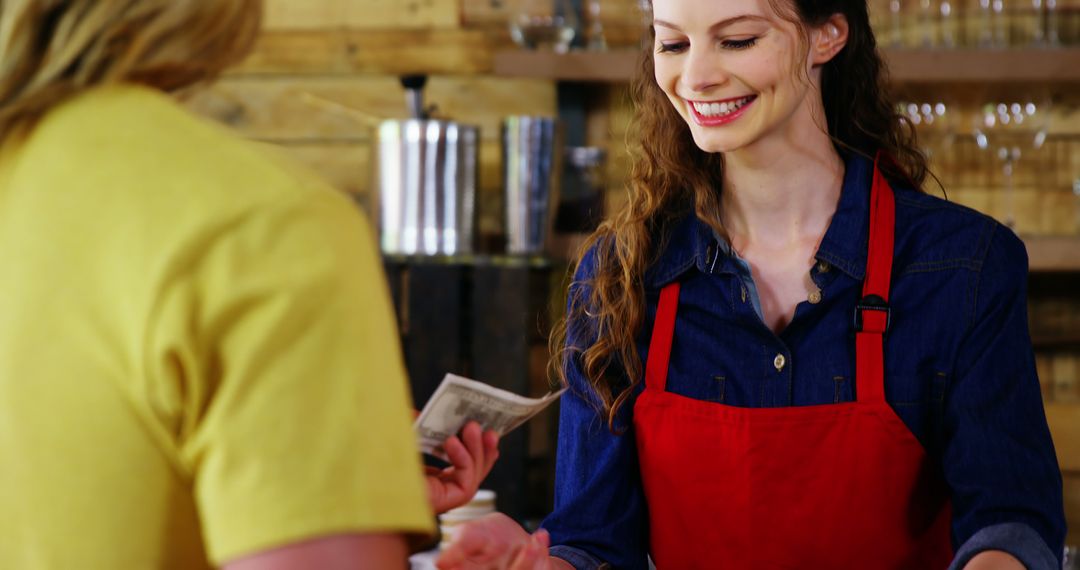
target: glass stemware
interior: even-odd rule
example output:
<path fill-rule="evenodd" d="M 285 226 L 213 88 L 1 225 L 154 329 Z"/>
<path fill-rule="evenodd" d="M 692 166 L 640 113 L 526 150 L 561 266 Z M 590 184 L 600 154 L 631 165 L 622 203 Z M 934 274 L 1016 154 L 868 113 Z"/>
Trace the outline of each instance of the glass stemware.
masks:
<path fill-rule="evenodd" d="M 587 4 L 588 24 L 588 28 L 586 34 L 586 48 L 590 51 L 606 51 L 608 46 L 604 32 L 601 17 L 601 0 L 588 0 Z"/>
<path fill-rule="evenodd" d="M 956 4 L 953 0 L 941 0 L 939 4 L 940 22 L 940 42 L 943 47 L 951 49 L 957 47 L 958 43 L 958 15 L 955 8 Z"/>
<path fill-rule="evenodd" d="M 511 4 L 510 33 L 515 43 L 526 49 L 543 49 L 563 53 L 567 52 L 577 33 L 579 22 L 571 0 L 513 0 Z"/>
<path fill-rule="evenodd" d="M 901 0 L 888 0 L 889 22 L 889 40 L 888 42 L 891 47 L 897 48 L 903 46 L 903 22 L 902 5 Z"/>
<path fill-rule="evenodd" d="M 919 0 L 918 13 L 917 17 L 919 38 L 918 41 L 918 47 L 923 48 L 931 48 L 937 46 L 936 36 L 935 13 L 933 0 Z"/>
<path fill-rule="evenodd" d="M 1004 48 L 1009 46 L 1009 16 L 1006 7 L 1006 0 L 991 0 L 993 16 L 993 36 L 992 45 L 996 48 Z"/>

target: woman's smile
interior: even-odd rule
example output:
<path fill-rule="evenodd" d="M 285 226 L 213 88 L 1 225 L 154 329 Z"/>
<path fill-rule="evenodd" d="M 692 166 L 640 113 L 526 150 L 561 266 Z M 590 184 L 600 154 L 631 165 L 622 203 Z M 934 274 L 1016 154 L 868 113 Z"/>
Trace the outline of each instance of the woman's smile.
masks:
<path fill-rule="evenodd" d="M 757 95 L 750 95 L 741 97 L 716 101 L 685 100 L 691 112 L 691 116 L 698 125 L 707 127 L 720 126 L 733 122 L 743 115 L 756 99 Z"/>

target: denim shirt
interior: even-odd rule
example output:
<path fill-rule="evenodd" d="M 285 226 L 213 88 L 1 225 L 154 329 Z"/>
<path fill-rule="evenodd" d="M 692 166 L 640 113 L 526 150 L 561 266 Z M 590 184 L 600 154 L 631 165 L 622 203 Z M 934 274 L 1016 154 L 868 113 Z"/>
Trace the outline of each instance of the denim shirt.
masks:
<path fill-rule="evenodd" d="M 1060 568 L 1065 532 L 1061 477 L 1044 412 L 1027 324 L 1026 305 L 1027 256 L 1023 244 L 1010 230 L 980 213 L 892 182 L 896 197 L 896 236 L 891 294 L 892 321 L 885 339 L 886 399 L 940 467 L 952 494 L 952 535 L 957 569 L 982 550 L 1005 550 L 1033 569 Z M 749 408 L 819 405 L 854 401 L 855 362 L 853 312 L 860 295 L 865 268 L 872 162 L 854 155 L 847 158 L 843 187 L 837 210 L 818 249 L 810 275 L 821 295 L 799 303 L 790 324 L 777 335 L 764 323 L 755 305 L 756 291 L 747 267 L 692 213 L 670 225 L 662 237 L 663 251 L 645 273 L 646 322 L 636 342 L 642 362 L 646 361 L 659 292 L 665 284 L 679 280 L 681 291 L 667 384 L 669 391 L 692 398 Z M 570 388 L 561 399 L 554 512 L 541 525 L 551 533 L 553 554 L 580 568 L 595 568 L 605 562 L 617 568 L 648 568 L 649 523 L 633 427 L 633 406 L 645 383 L 639 384 L 616 416 L 620 436 L 610 432 L 576 360 L 571 358 L 567 372 Z M 569 325 L 568 344 L 584 348 L 596 335 L 587 316 Z M 587 299 L 586 281 L 597 261 L 590 251 L 580 264 L 570 296 Z"/>

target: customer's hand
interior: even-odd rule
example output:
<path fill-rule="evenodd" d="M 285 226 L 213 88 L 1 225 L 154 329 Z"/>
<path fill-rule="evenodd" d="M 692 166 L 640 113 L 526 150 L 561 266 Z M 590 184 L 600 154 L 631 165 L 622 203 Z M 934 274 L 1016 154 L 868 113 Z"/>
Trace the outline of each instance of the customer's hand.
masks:
<path fill-rule="evenodd" d="M 470 421 L 463 427 L 460 437 L 453 436 L 444 441 L 444 448 L 450 463 L 449 467 L 444 468 L 426 467 L 426 476 L 430 499 L 435 513 L 442 513 L 467 503 L 474 496 L 483 480 L 490 471 L 498 457 L 498 434 L 493 431 L 484 432 L 476 421 Z"/>
<path fill-rule="evenodd" d="M 550 539 L 546 531 L 542 529 L 531 535 L 505 514 L 495 513 L 461 526 L 455 533 L 453 541 L 442 550 L 435 564 L 441 570 L 546 570 L 558 568 L 548 553 Z"/>

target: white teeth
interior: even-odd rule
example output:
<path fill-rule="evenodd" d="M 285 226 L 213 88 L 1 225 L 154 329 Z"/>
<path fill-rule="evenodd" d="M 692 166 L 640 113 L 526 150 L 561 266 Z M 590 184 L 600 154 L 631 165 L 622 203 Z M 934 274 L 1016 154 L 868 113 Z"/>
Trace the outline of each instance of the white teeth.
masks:
<path fill-rule="evenodd" d="M 696 111 L 703 116 L 708 116 L 727 115 L 739 109 L 751 100 L 751 97 L 745 97 L 735 101 L 716 103 L 710 103 L 694 102 L 692 103 Z"/>

